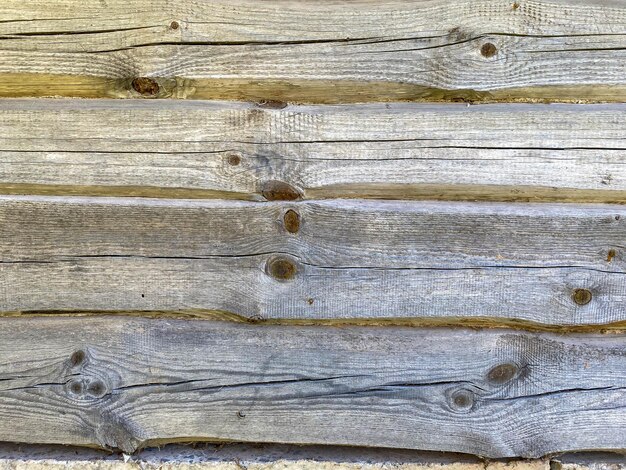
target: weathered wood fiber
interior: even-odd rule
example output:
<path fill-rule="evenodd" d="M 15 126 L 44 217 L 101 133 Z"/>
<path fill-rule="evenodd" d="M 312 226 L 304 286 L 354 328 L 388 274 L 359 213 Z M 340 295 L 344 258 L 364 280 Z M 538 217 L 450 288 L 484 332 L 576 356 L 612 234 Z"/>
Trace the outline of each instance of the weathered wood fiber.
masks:
<path fill-rule="evenodd" d="M 160 97 L 230 99 L 272 99 L 321 102 L 411 99 L 479 99 L 622 100 L 626 97 L 626 12 L 619 0 L 463 0 L 458 2 L 403 0 L 344 2 L 221 0 L 197 2 L 178 0 L 85 2 L 80 0 L 36 1 L 4 0 L 0 16 L 0 96 Z M 136 77 L 155 77 L 155 83 L 131 84 Z"/>
<path fill-rule="evenodd" d="M 32 311 L 224 311 L 248 318 L 306 320 L 384 318 L 435 318 L 451 321 L 458 318 L 489 318 L 553 325 L 594 325 L 626 321 L 626 207 L 619 205 L 528 204 L 347 200 L 263 203 L 211 200 L 207 201 L 124 198 L 71 198 L 36 196 L 0 196 L 0 310 L 5 312 Z"/>
<path fill-rule="evenodd" d="M 559 336 L 495 330 L 485 331 L 353 327 L 349 328 L 266 326 L 213 322 L 156 321 L 135 319 L 0 319 L 0 440 L 113 447 L 130 452 L 141 446 L 171 441 L 212 440 L 363 445 L 462 452 L 491 457 L 536 457 L 559 451 L 623 449 L 626 441 L 626 335 Z"/>
<path fill-rule="evenodd" d="M 488 105 L 484 106 L 407 104 L 342 106 L 292 106 L 278 111 L 240 103 L 46 100 L 7 100 L 0 103 L 0 193 L 45 194 L 121 195 L 198 198 L 209 197 L 265 200 L 264 190 L 271 181 L 285 182 L 304 198 L 358 197 L 363 198 L 442 199 L 549 201 L 626 202 L 626 147 L 624 143 L 626 107 L 622 105 Z"/>

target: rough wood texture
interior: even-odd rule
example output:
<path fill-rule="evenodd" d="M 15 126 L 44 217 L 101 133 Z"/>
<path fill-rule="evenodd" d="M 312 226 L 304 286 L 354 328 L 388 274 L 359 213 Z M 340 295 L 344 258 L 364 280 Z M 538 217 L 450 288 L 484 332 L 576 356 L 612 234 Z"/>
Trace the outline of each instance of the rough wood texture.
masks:
<path fill-rule="evenodd" d="M 0 198 L 0 310 L 5 312 L 32 311 L 120 311 L 227 312 L 253 319 L 327 320 L 378 318 L 432 318 L 450 322 L 460 318 L 485 318 L 571 326 L 606 324 L 626 321 L 626 207 L 618 205 L 463 203 L 340 200 L 257 204 L 253 202 L 27 196 L 4 196 Z"/>
<path fill-rule="evenodd" d="M 63 319 L 0 319 L 0 439 L 25 442 L 57 443 L 120 448 L 128 453 L 143 445 L 182 440 L 221 440 L 362 445 L 464 452 L 490 457 L 536 457 L 559 451 L 624 448 L 626 437 L 626 335 L 559 336 L 493 330 L 483 331 L 381 328 L 281 327 L 212 322 L 159 321 L 134 319 Z"/>
<path fill-rule="evenodd" d="M 541 457 L 558 451 L 626 450 L 626 147 L 626 13 L 623 0 L 272 0 L 56 0 L 0 0 L 0 441 L 91 446 L 128 452 L 165 442 L 232 441 L 386 447 L 458 452 L 493 458 Z M 173 98 L 181 100 L 57 100 L 1 99 L 50 96 L 97 98 Z M 462 327 L 516 327 L 520 330 L 465 331 Z M 420 104 L 397 101 L 453 101 L 458 103 Z M 522 101 L 534 104 L 485 104 L 499 101 Z"/>
<path fill-rule="evenodd" d="M 402 99 L 478 99 L 623 100 L 626 96 L 626 12 L 619 0 L 476 0 L 446 1 L 363 0 L 354 2 L 221 0 L 194 2 L 179 0 L 85 2 L 78 0 L 56 1 L 53 8 L 47 0 L 4 0 L 0 16 L 0 96 L 161 97 L 231 99 L 270 99 L 327 102 Z M 134 78 L 149 76 L 157 80 L 132 83 Z"/>
<path fill-rule="evenodd" d="M 481 106 L 408 104 L 348 106 L 293 106 L 280 110 L 259 108 L 255 105 L 196 102 L 6 100 L 0 103 L 0 193 L 47 194 L 120 195 L 199 198 L 212 197 L 263 200 L 267 197 L 292 198 L 372 197 L 376 198 L 626 202 L 626 147 L 624 143 L 626 105 L 485 105 Z M 291 197 L 283 191 L 265 191 L 272 181 L 280 181 L 292 186 Z"/>

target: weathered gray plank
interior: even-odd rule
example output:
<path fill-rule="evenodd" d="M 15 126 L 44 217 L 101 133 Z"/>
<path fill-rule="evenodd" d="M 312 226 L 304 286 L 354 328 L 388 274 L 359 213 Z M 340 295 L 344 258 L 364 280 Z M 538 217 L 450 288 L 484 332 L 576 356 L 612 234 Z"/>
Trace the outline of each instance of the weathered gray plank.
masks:
<path fill-rule="evenodd" d="M 620 1 L 613 0 L 546 1 L 468 0 L 452 3 L 444 0 L 414 1 L 296 2 L 286 0 L 271 2 L 213 0 L 200 2 L 162 0 L 129 2 L 114 0 L 87 5 L 79 0 L 55 2 L 6 0 L 0 13 L 0 96 L 142 96 L 131 87 L 132 78 L 143 76 L 159 77 L 159 89 L 151 86 L 137 88 L 147 95 L 206 98 L 265 98 L 324 102 L 381 99 L 576 99 L 624 100 L 626 80 L 626 14 Z"/>
<path fill-rule="evenodd" d="M 4 196 L 0 198 L 0 311 L 165 311 L 194 313 L 227 312 L 249 318 L 305 320 L 366 319 L 431 319 L 449 322 L 460 318 L 522 321 L 548 325 L 590 325 L 626 322 L 626 207 L 618 205 L 463 203 L 342 200 L 264 203 L 213 200 L 203 201 L 125 198 L 70 198 L 35 196 Z"/>
<path fill-rule="evenodd" d="M 0 103 L 0 192 L 30 194 L 140 195 L 155 197 L 213 197 L 263 200 L 263 190 L 268 181 L 285 181 L 305 198 L 362 197 L 441 199 L 544 200 L 602 202 L 626 202 L 626 147 L 623 140 L 626 127 L 626 105 L 494 105 L 484 106 L 408 104 L 343 106 L 291 106 L 282 110 L 263 109 L 240 103 L 79 101 L 6 100 Z"/>
<path fill-rule="evenodd" d="M 444 33 L 455 27 L 503 33 L 507 30 L 532 36 L 579 34 L 595 36 L 603 32 L 615 34 L 626 32 L 626 15 L 620 0 L 559 0 L 519 3 L 515 9 L 512 3 L 495 0 L 461 1 L 452 6 L 440 0 L 423 1 L 413 0 L 351 0 L 340 2 L 331 0 L 294 2 L 285 0 L 258 2 L 250 0 L 188 2 L 181 0 L 154 0 L 151 4 L 141 0 L 131 3 L 120 0 L 107 0 L 105 4 L 92 2 L 87 4 L 74 0 L 56 0 L 53 10 L 45 0 L 32 0 L 25 4 L 18 0 L 5 0 L 2 13 L 4 22 L 2 32 L 8 35 L 21 35 L 24 30 L 39 34 L 32 37 L 39 41 L 43 35 L 49 39 L 41 45 L 63 51 L 95 49 L 105 42 L 106 35 L 117 35 L 119 47 L 139 46 L 144 43 L 161 42 L 167 27 L 175 39 L 222 43 L 251 42 L 278 43 L 323 40 L 380 38 L 382 21 L 390 22 L 381 32 L 401 38 L 419 37 L 419 32 Z M 171 21 L 179 22 L 180 29 L 171 29 Z M 32 42 L 13 46 L 26 49 Z"/>
<path fill-rule="evenodd" d="M 362 445 L 463 452 L 491 457 L 537 457 L 552 452 L 598 449 L 623 449 L 626 441 L 626 335 L 558 336 L 507 331 L 476 331 L 432 329 L 298 327 L 246 325 L 223 322 L 195 322 L 84 318 L 80 319 L 0 319 L 0 439 L 25 442 L 56 443 L 112 447 L 129 452 L 141 446 L 176 440 L 221 440 Z"/>

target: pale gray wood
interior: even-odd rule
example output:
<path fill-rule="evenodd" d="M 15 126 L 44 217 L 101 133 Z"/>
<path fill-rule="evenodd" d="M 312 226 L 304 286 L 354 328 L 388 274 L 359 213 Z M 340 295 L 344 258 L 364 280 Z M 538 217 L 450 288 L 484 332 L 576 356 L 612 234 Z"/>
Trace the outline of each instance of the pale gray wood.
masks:
<path fill-rule="evenodd" d="M 542 0 L 529 3 L 518 2 L 518 8 L 513 8 L 513 3 L 491 0 L 463 0 L 451 5 L 440 0 L 359 0 L 337 1 L 333 0 L 309 1 L 276 0 L 272 2 L 259 2 L 252 0 L 212 0 L 198 1 L 172 0 L 136 1 L 112 0 L 85 3 L 78 0 L 56 0 L 54 6 L 43 0 L 32 0 L 26 3 L 15 0 L 4 0 L 2 14 L 2 32 L 7 35 L 19 35 L 26 31 L 48 36 L 47 47 L 66 50 L 87 50 L 95 45 L 106 43 L 103 39 L 117 33 L 119 47 L 137 46 L 147 42 L 162 42 L 167 29 L 173 38 L 209 42 L 283 42 L 352 39 L 381 39 L 381 33 L 401 39 L 416 37 L 425 31 L 432 35 L 445 33 L 456 27 L 502 33 L 509 31 L 529 35 L 550 35 L 620 33 L 626 32 L 626 17 L 621 0 Z M 171 30 L 170 21 L 178 21 L 182 27 L 177 30 Z M 388 27 L 381 29 L 382 21 L 388 21 Z M 69 34 L 83 32 L 64 38 L 63 33 Z"/>
<path fill-rule="evenodd" d="M 429 319 L 451 322 L 461 318 L 521 321 L 547 325 L 596 325 L 626 321 L 626 206 L 614 205 L 527 204 L 348 200 L 264 203 L 210 200 L 206 201 L 127 198 L 69 198 L 38 196 L 1 196 L 0 205 L 0 311 L 162 311 L 207 315 L 213 312 L 226 312 L 253 319 L 330 320 L 345 319 Z M 281 280 L 267 267 L 278 258 L 292 263 L 295 274 Z M 301 216 L 297 232 L 286 231 L 283 214 L 291 210 Z M 588 289 L 593 297 L 584 306 L 573 302 L 575 289 Z"/>
<path fill-rule="evenodd" d="M 494 330 L 478 331 L 406 328 L 253 326 L 220 322 L 155 321 L 135 319 L 83 318 L 79 319 L 0 319 L 0 440 L 112 447 L 130 452 L 141 446 L 177 440 L 218 440 L 361 445 L 472 453 L 488 457 L 538 457 L 548 453 L 579 450 L 624 449 L 626 438 L 626 335 L 558 336 Z"/>
<path fill-rule="evenodd" d="M 554 98 L 579 99 L 587 96 L 598 99 L 624 99 L 626 13 L 621 2 L 615 0 L 553 1 L 464 0 L 452 3 L 445 0 L 419 1 L 398 0 L 345 2 L 218 0 L 198 2 L 161 0 L 129 2 L 118 0 L 86 3 L 78 0 L 65 0 L 61 2 L 6 0 L 0 15 L 0 73 L 5 74 L 1 94 L 66 95 L 89 95 L 92 84 L 102 88 L 99 95 L 128 96 L 129 92 L 116 81 L 143 75 L 172 78 L 165 94 L 178 97 L 219 95 L 225 88 L 201 80 L 238 81 L 253 85 L 270 80 L 290 92 L 316 100 L 332 99 L 334 83 L 392 84 L 400 89 L 386 92 L 395 97 L 428 97 L 428 90 L 460 90 L 471 98 L 473 91 L 501 92 L 499 98 L 524 96 L 526 87 L 538 87 L 562 87 L 552 94 Z M 498 52 L 490 57 L 481 56 L 481 46 L 493 42 Z M 30 85 L 27 74 L 45 74 L 47 78 Z M 328 83 L 316 91 L 315 82 Z M 65 77 L 59 86 L 53 81 Z M 301 86 L 310 81 L 313 87 Z"/>
<path fill-rule="evenodd" d="M 346 197 L 377 197 L 438 199 L 547 200 L 604 202 L 626 202 L 626 147 L 623 140 L 626 127 L 626 105 L 497 105 L 479 106 L 407 104 L 340 106 L 291 106 L 282 110 L 263 109 L 240 103 L 174 102 L 65 100 L 59 101 L 9 100 L 0 103 L 0 192 L 21 193 L 109 195 L 139 195 L 161 197 L 222 197 L 263 200 L 261 192 L 266 181 L 277 180 L 290 184 L 306 198 Z"/>

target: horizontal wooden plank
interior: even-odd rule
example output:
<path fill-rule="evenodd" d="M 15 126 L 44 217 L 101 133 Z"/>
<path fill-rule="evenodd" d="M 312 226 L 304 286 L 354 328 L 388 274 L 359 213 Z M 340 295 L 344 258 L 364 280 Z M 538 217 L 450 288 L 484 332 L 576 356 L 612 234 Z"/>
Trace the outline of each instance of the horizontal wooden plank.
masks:
<path fill-rule="evenodd" d="M 264 203 L 210 200 L 206 201 L 127 198 L 70 198 L 35 196 L 2 196 L 0 204 L 0 312 L 165 311 L 202 315 L 225 311 L 245 318 L 278 320 L 427 319 L 449 322 L 461 319 L 485 319 L 567 326 L 625 323 L 626 319 L 626 206 L 615 205 L 528 204 L 344 200 Z"/>
<path fill-rule="evenodd" d="M 321 102 L 434 99 L 493 100 L 523 99 L 576 100 L 582 99 L 623 101 L 626 96 L 626 14 L 619 0 L 551 0 L 515 1 L 510 0 L 414 1 L 395 0 L 346 2 L 281 0 L 270 2 L 212 0 L 200 2 L 162 0 L 129 2 L 121 0 L 86 3 L 78 0 L 59 0 L 52 9 L 48 1 L 5 0 L 0 15 L 0 96 L 163 97 L 229 99 L 270 99 Z M 135 77 L 155 77 L 153 81 L 133 84 Z"/>
<path fill-rule="evenodd" d="M 478 331 L 435 329 L 354 327 L 348 328 L 242 325 L 225 322 L 196 322 L 129 319 L 36 319 L 0 319 L 0 439 L 32 443 L 57 443 L 120 448 L 128 453 L 139 447 L 171 441 L 239 441 L 359 445 L 461 452 L 491 457 L 536 457 L 560 451 L 624 449 L 626 438 L 626 335 L 578 335 L 560 336 L 496 330 Z"/>
<path fill-rule="evenodd" d="M 409 104 L 334 106 L 290 106 L 279 111 L 242 103 L 46 100 L 7 100 L 0 103 L 0 193 L 49 194 L 120 195 L 197 198 L 213 197 L 264 200 L 268 197 L 266 186 L 277 180 L 293 188 L 294 197 L 311 198 L 353 197 L 368 198 L 626 202 L 626 147 L 624 143 L 626 105 L 486 105 L 482 106 Z"/>

